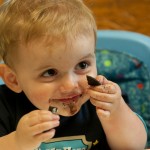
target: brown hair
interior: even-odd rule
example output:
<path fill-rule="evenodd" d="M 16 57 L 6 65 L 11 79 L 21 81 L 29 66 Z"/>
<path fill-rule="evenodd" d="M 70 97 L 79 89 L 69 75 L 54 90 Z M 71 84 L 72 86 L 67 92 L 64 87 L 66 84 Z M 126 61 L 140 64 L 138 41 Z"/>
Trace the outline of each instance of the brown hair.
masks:
<path fill-rule="evenodd" d="M 86 34 L 92 31 L 96 36 L 96 24 L 93 16 L 90 10 L 85 5 L 82 0 L 11 0 L 8 2 L 3 4 L 0 8 L 0 55 L 1 59 L 3 59 L 5 63 L 9 63 L 8 59 L 8 55 L 11 55 L 11 53 L 15 53 L 18 48 L 20 41 L 26 42 L 26 43 L 33 39 L 39 38 L 42 36 L 48 36 L 52 38 L 55 37 L 60 37 L 64 36 L 68 34 L 75 36 L 79 34 Z"/>

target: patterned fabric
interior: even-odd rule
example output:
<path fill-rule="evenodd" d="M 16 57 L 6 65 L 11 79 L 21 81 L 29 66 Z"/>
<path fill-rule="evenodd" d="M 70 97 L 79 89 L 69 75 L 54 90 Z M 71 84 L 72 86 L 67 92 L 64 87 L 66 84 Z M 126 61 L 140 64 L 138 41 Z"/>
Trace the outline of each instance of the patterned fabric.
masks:
<path fill-rule="evenodd" d="M 147 146 L 150 147 L 150 72 L 142 61 L 128 54 L 121 52 L 106 50 L 96 50 L 97 64 L 98 75 L 99 74 L 104 75 L 106 78 L 119 84 L 122 90 L 123 96 L 125 100 L 132 110 L 140 115 L 144 120 L 147 126 L 148 130 L 148 141 Z"/>

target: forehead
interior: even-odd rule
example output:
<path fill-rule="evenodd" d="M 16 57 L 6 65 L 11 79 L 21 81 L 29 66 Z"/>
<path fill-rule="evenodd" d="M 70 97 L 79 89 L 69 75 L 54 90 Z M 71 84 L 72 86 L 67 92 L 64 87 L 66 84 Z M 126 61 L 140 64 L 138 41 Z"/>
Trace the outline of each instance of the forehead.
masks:
<path fill-rule="evenodd" d="M 75 48 L 81 46 L 87 46 L 85 45 L 87 44 L 95 47 L 95 36 L 93 32 L 91 32 L 91 33 L 83 35 L 73 36 L 70 34 L 69 36 L 69 34 L 65 36 L 61 36 L 61 35 L 58 37 L 44 36 L 34 40 L 29 41 L 27 44 L 23 43 L 20 46 L 21 50 L 22 48 L 25 49 L 28 53 L 30 52 L 34 52 L 35 50 L 35 53 L 41 48 L 42 53 L 48 49 L 51 53 L 57 49 L 64 50 L 62 49 L 66 50 L 69 49 L 70 51 L 73 47 Z M 89 42 L 90 40 L 90 44 Z M 84 44 L 85 42 L 86 44 Z"/>
<path fill-rule="evenodd" d="M 87 36 L 82 35 L 75 38 L 69 37 L 69 36 L 65 39 L 57 39 L 53 40 L 45 39 L 44 38 L 32 41 L 26 45 L 22 44 L 21 46 L 20 44 L 20 50 L 16 61 L 20 62 L 21 63 L 16 63 L 16 69 L 22 68 L 26 69 L 24 68 L 32 68 L 31 70 L 33 71 L 40 70 L 44 68 L 48 68 L 51 67 L 63 69 L 68 69 L 80 61 L 84 58 L 90 56 L 94 56 L 95 44 L 94 34 L 91 35 Z"/>
<path fill-rule="evenodd" d="M 84 55 L 88 49 L 94 49 L 95 47 L 95 41 L 94 36 L 95 35 L 91 34 L 87 36 L 82 35 L 75 37 L 68 36 L 64 38 L 54 38 L 52 39 L 47 37 L 32 41 L 26 45 L 22 45 L 19 53 L 20 53 L 19 57 L 23 60 L 25 58 L 25 56 L 29 59 L 40 60 L 52 57 L 54 58 L 67 57 L 67 56 L 69 57 L 74 53 L 75 56 L 83 54 Z M 24 58 L 22 58 L 23 56 Z"/>

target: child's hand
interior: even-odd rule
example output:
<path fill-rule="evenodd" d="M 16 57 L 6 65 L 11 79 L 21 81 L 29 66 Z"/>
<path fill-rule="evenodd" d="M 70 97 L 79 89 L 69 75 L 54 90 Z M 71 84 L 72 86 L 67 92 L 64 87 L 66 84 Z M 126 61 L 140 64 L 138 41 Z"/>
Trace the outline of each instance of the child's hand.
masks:
<path fill-rule="evenodd" d="M 17 127 L 16 132 L 16 144 L 19 145 L 21 150 L 32 150 L 39 147 L 41 143 L 53 137 L 55 133 L 55 129 L 53 129 L 59 125 L 59 116 L 51 113 L 50 111 L 42 110 L 35 110 L 23 116 L 20 120 Z"/>
<path fill-rule="evenodd" d="M 112 82 L 107 80 L 106 78 L 102 76 L 98 76 L 96 79 L 103 85 L 97 86 L 90 86 L 88 90 L 88 94 L 90 95 L 90 100 L 93 105 L 96 106 L 97 112 L 98 115 L 100 119 L 105 118 L 109 118 L 115 113 L 119 113 L 117 112 L 117 108 L 118 108 L 122 98 L 121 93 L 120 87 L 116 84 Z"/>

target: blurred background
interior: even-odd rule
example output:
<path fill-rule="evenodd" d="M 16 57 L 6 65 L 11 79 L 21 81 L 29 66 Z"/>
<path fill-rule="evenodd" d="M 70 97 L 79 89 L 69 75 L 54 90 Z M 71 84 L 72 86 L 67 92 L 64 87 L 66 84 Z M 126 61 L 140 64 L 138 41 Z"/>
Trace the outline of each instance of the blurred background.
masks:
<path fill-rule="evenodd" d="M 125 30 L 137 32 L 150 36 L 150 0 L 82 0 L 90 7 L 93 12 L 97 23 L 98 29 L 110 29 Z M 2 3 L 7 0 L 0 0 L 0 4 L 2 4 Z"/>
<path fill-rule="evenodd" d="M 98 29 L 115 29 L 132 31 L 141 33 L 150 36 L 150 0 L 85 0 L 85 1 L 90 8 L 92 9 L 95 16 L 95 18 L 97 22 Z"/>

